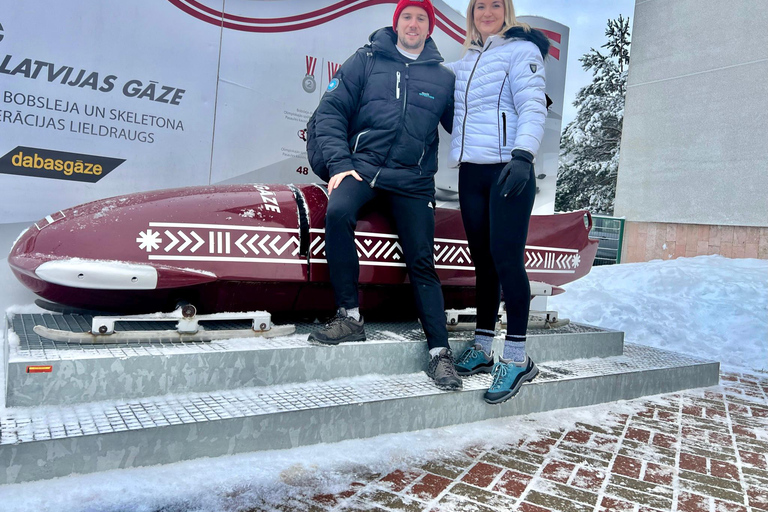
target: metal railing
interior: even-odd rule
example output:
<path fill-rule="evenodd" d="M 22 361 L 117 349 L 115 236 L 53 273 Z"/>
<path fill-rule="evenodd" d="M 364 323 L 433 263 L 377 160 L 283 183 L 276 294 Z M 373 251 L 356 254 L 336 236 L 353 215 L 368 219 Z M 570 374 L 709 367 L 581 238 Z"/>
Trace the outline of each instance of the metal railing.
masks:
<path fill-rule="evenodd" d="M 592 214 L 593 226 L 589 235 L 592 238 L 599 240 L 598 250 L 594 262 L 594 266 L 615 264 L 620 263 L 625 219 L 596 215 Z"/>

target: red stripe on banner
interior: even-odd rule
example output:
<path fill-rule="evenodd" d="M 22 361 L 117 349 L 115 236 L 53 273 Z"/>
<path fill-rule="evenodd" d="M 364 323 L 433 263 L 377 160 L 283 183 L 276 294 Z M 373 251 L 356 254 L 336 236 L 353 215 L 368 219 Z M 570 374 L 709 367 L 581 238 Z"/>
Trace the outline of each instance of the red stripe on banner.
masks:
<path fill-rule="evenodd" d="M 561 43 L 562 38 L 561 34 L 551 31 L 544 29 L 537 29 L 539 30 L 545 34 L 548 38 L 558 43 Z"/>
<path fill-rule="evenodd" d="M 460 34 L 466 38 L 466 31 L 462 28 L 457 25 L 449 19 L 446 15 L 439 11 L 440 10 L 435 9 L 436 18 L 440 18 L 448 26 L 454 29 Z M 436 22 L 437 25 L 437 19 Z"/>
<path fill-rule="evenodd" d="M 199 9 L 212 15 L 219 17 L 221 17 L 222 13 L 197 2 L 191 1 L 192 2 L 187 2 L 192 4 Z M 169 0 L 173 4 L 179 7 L 179 6 L 174 0 Z M 188 0 L 181 0 L 186 1 Z"/>
<path fill-rule="evenodd" d="M 380 4 L 391 3 L 391 0 L 368 0 L 367 2 L 355 5 L 322 18 L 297 24 L 276 26 L 244 26 L 232 23 L 228 21 L 223 21 L 223 27 L 248 32 L 267 33 L 291 32 L 313 27 L 320 25 L 367 7 Z M 218 24 L 218 20 L 217 22 L 213 24 Z"/>
<path fill-rule="evenodd" d="M 436 27 L 442 30 L 450 37 L 462 44 L 464 43 L 464 37 L 460 36 L 455 32 L 445 25 L 440 19 L 436 19 Z"/>
<path fill-rule="evenodd" d="M 238 22 L 257 24 L 270 24 L 289 23 L 307 20 L 308 19 L 325 15 L 343 7 L 350 6 L 360 0 L 343 0 L 324 8 L 297 15 L 279 18 L 258 18 L 233 15 L 212 9 L 205 6 L 196 0 L 168 0 L 175 4 L 179 1 L 208 13 L 227 20 Z M 364 7 L 370 5 L 391 3 L 395 4 L 397 0 L 370 0 L 361 3 L 359 7 Z"/>
<path fill-rule="evenodd" d="M 550 55 L 557 60 L 561 59 L 560 58 L 560 51 L 559 49 L 554 47 L 550 47 L 549 52 Z"/>
<path fill-rule="evenodd" d="M 202 4 L 196 0 L 167 0 L 173 5 L 188 14 L 200 20 L 213 25 L 246 32 L 265 33 L 291 32 L 314 27 L 328 22 L 350 13 L 375 5 L 390 4 L 396 4 L 398 0 L 367 0 L 360 2 L 356 0 L 344 0 L 327 7 L 299 15 L 279 18 L 256 18 L 237 16 L 217 11 Z M 466 32 L 440 11 L 436 11 L 436 26 L 459 43 L 463 43 Z M 304 21 L 311 18 L 325 15 L 329 15 L 309 21 Z M 282 23 L 289 23 L 288 25 L 270 26 Z M 240 23 L 254 24 L 249 26 Z"/>

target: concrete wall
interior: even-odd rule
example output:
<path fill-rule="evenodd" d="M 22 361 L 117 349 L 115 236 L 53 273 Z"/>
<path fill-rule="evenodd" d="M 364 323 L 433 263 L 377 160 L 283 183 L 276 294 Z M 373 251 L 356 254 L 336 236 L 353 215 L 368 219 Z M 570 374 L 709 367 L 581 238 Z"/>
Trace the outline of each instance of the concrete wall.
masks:
<path fill-rule="evenodd" d="M 615 214 L 633 222 L 755 227 L 768 227 L 768 30 L 768 2 L 760 0 L 636 0 L 631 59 L 616 200 Z"/>

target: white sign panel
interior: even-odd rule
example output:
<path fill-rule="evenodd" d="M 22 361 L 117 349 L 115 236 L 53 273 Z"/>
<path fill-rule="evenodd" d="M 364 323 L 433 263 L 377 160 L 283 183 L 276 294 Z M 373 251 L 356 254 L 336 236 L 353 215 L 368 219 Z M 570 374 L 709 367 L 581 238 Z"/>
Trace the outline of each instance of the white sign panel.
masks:
<path fill-rule="evenodd" d="M 58 210 L 95 199 L 144 190 L 228 182 L 315 182 L 306 158 L 304 128 L 334 72 L 378 28 L 391 25 L 395 0 L 292 0 L 270 1 L 236 0 L 90 0 L 84 1 L 38 0 L 33 11 L 28 2 L 4 2 L 0 22 L 0 223 L 32 222 Z M 546 32 L 553 44 L 553 56 L 547 61 L 548 95 L 554 100 L 537 169 L 540 191 L 534 213 L 550 213 L 553 209 L 564 83 L 568 28 L 541 18 L 521 18 Z M 447 62 L 462 56 L 465 22 L 462 16 L 437 0 L 434 39 Z M 440 171 L 437 175 L 438 196 L 455 200 L 458 171 L 447 168 L 448 134 L 441 132 Z"/>
<path fill-rule="evenodd" d="M 0 19 L 3 29 L 0 45 L 0 217 L 3 222 L 35 221 L 51 212 L 95 199 L 129 192 L 209 183 L 220 28 L 197 22 L 169 3 L 150 0 L 123 0 L 51 1 L 3 2 Z"/>

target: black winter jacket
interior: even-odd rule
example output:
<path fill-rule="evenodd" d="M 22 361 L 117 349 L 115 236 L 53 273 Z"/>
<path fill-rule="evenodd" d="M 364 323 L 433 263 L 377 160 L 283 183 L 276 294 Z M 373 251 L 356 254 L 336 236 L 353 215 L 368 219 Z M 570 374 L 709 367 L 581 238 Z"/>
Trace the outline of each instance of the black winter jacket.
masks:
<path fill-rule="evenodd" d="M 434 198 L 434 175 L 437 170 L 438 121 L 450 132 L 453 119 L 454 73 L 441 64 L 443 60 L 433 40 L 429 37 L 418 59 L 410 60 L 400 54 L 396 47 L 397 36 L 390 26 L 378 30 L 370 36 L 370 43 L 357 51 L 338 70 L 321 101 L 316 114 L 317 142 L 331 176 L 355 169 L 371 186 L 409 196 Z M 374 59 L 372 67 L 365 68 L 369 59 Z"/>

